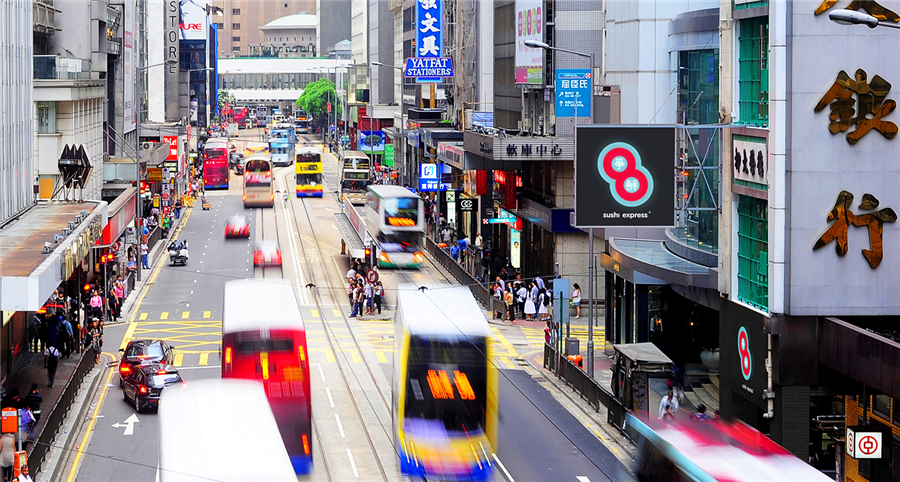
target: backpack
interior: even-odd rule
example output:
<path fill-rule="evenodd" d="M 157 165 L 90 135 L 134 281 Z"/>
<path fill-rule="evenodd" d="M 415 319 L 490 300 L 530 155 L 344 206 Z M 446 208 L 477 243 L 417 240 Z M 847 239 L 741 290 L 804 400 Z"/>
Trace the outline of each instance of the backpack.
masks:
<path fill-rule="evenodd" d="M 48 369 L 56 369 L 58 365 L 58 359 L 57 352 L 51 348 L 52 349 L 48 349 L 49 357 L 47 363 Z"/>

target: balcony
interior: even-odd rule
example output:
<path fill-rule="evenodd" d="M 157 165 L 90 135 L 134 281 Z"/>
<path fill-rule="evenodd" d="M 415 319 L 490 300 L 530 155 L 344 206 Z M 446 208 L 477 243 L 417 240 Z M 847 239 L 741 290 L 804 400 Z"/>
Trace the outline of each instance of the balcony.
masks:
<path fill-rule="evenodd" d="M 122 41 L 120 38 L 113 38 L 106 41 L 106 53 L 112 55 L 121 55 Z"/>
<path fill-rule="evenodd" d="M 55 27 L 55 13 L 62 12 L 53 6 L 53 0 L 35 0 L 33 6 L 33 31 L 38 34 L 51 35 L 55 33 L 59 28 Z"/>
<path fill-rule="evenodd" d="M 33 57 L 34 79 L 59 80 L 68 80 L 91 79 L 91 62 L 88 60 L 47 55 L 39 55 Z"/>

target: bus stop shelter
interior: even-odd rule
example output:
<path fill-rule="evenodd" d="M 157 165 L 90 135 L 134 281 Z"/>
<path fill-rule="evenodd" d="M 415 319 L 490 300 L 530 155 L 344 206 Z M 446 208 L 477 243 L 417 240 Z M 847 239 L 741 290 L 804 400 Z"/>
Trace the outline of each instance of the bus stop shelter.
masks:
<path fill-rule="evenodd" d="M 652 413 L 650 378 L 663 378 L 668 376 L 672 362 L 667 356 L 652 343 L 620 344 L 613 345 L 614 351 L 612 384 L 611 388 L 614 395 L 624 406 L 628 410 L 632 412 L 642 412 L 646 415 Z"/>

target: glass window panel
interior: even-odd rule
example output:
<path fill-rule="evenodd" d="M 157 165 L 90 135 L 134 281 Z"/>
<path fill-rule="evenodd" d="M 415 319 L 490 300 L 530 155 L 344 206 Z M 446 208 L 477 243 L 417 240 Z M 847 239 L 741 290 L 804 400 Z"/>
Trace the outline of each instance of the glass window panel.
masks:
<path fill-rule="evenodd" d="M 746 196 L 739 196 L 738 209 L 738 296 L 739 300 L 757 308 L 767 311 L 768 303 L 768 289 L 767 206 L 767 201 Z"/>

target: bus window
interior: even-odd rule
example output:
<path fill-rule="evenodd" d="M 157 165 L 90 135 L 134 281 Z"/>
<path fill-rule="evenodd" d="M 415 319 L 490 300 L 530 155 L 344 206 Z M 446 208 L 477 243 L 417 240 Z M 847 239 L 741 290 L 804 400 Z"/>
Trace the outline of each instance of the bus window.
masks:
<path fill-rule="evenodd" d="M 364 191 L 366 189 L 367 183 L 366 181 L 351 181 L 345 180 L 341 182 L 342 190 Z"/>

